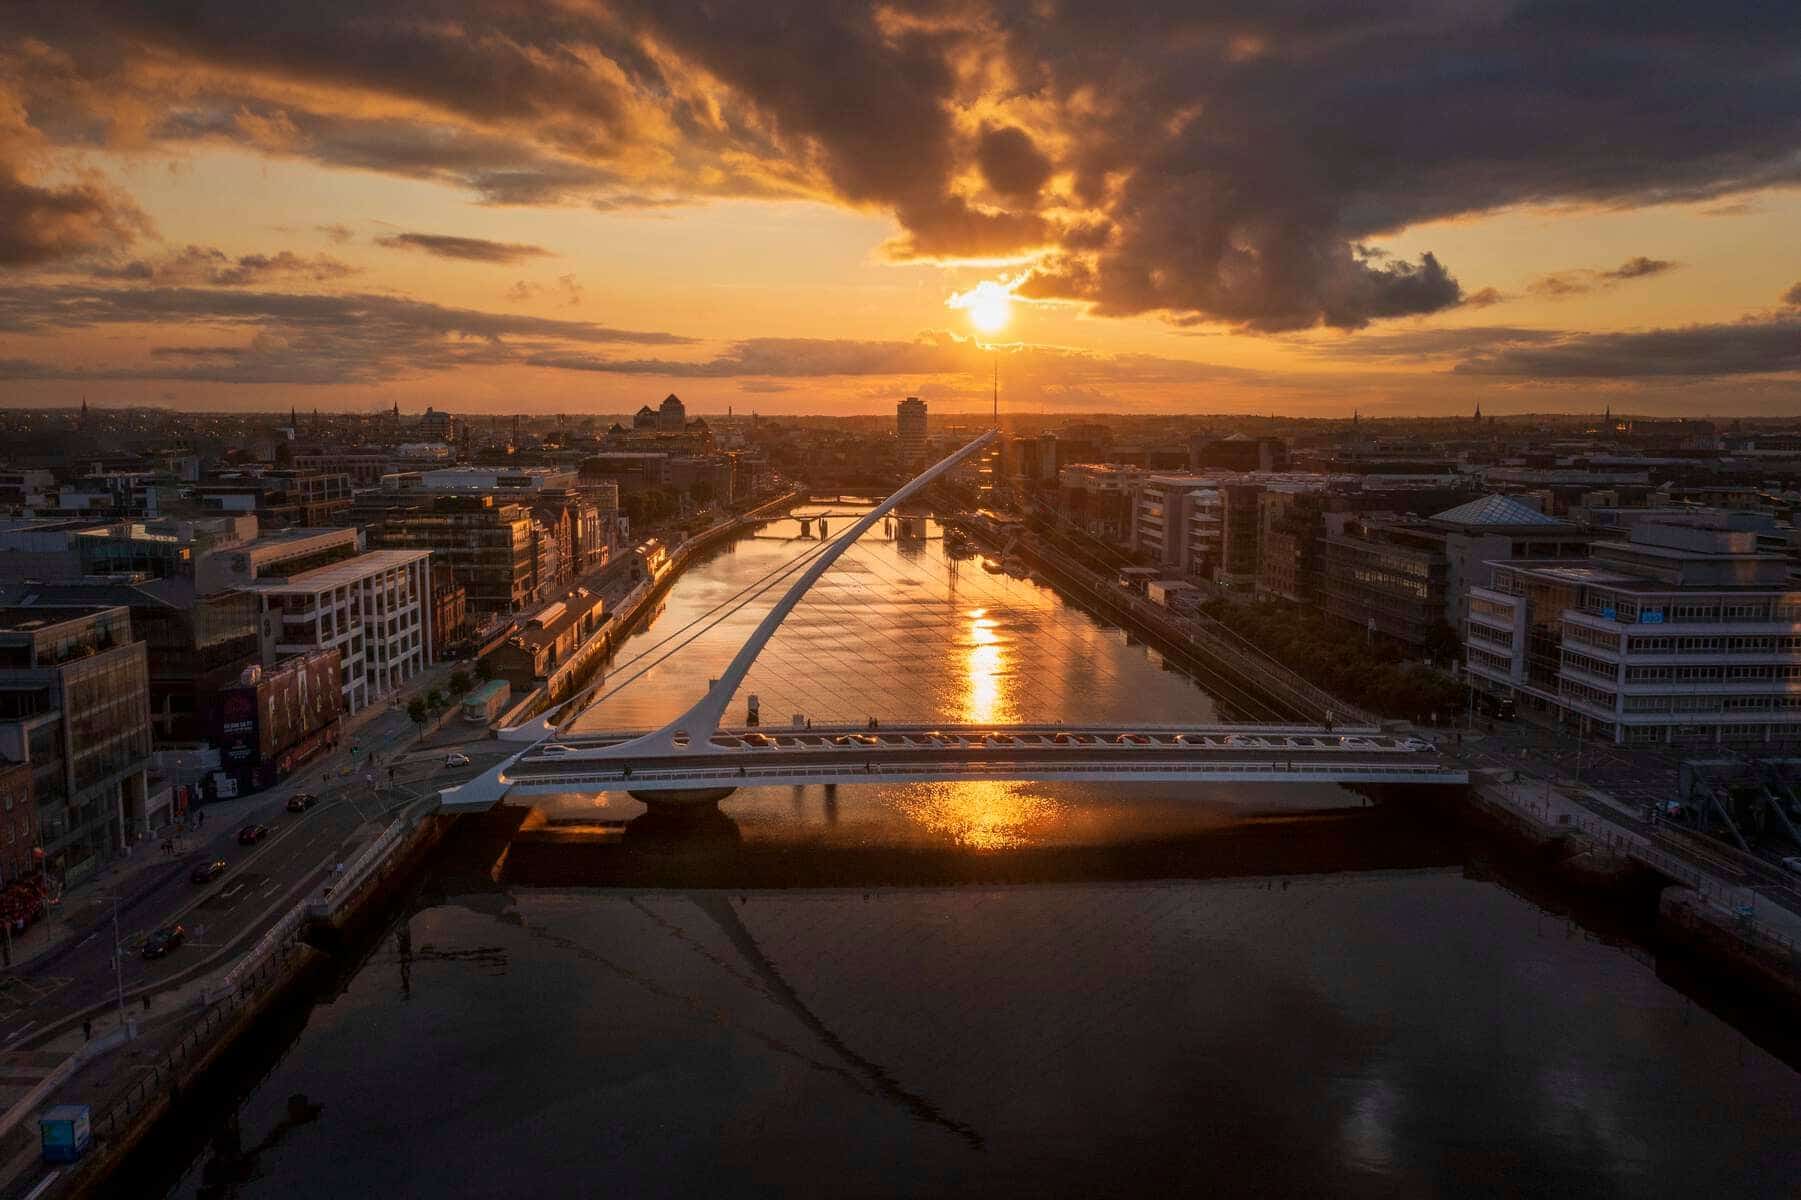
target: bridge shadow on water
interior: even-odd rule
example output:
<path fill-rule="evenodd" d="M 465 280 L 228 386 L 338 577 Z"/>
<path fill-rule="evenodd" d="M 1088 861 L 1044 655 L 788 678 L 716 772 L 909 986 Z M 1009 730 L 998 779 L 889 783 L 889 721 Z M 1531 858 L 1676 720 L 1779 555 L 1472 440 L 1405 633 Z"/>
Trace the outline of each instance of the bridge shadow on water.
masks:
<path fill-rule="evenodd" d="M 817 888 L 1229 878 L 1456 867 L 1466 860 L 1461 838 L 1454 825 L 1422 820 L 1418 809 L 1375 801 L 1366 805 L 1240 812 L 1223 821 L 1216 812 L 1200 814 L 1190 823 L 1158 821 L 1154 833 L 987 848 L 908 837 L 885 838 L 879 830 L 846 837 L 816 828 L 772 828 L 769 822 L 734 819 L 728 810 L 709 808 L 694 816 L 646 812 L 623 822 L 551 816 L 541 809 L 507 805 L 461 825 L 438 857 L 438 886 L 448 895 L 499 888 L 568 887 L 689 888 Z"/>

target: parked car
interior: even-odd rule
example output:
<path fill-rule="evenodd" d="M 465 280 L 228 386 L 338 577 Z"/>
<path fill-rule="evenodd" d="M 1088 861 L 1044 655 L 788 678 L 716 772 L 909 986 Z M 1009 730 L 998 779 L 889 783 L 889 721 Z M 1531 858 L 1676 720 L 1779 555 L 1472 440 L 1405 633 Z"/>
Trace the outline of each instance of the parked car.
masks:
<path fill-rule="evenodd" d="M 183 926 L 178 924 L 157 929 L 148 935 L 142 949 L 144 959 L 157 959 L 163 957 L 184 943 L 186 934 Z"/>
<path fill-rule="evenodd" d="M 287 811 L 297 813 L 304 812 L 316 803 L 318 798 L 313 794 L 305 792 L 298 792 L 289 798 L 286 804 Z"/>
<path fill-rule="evenodd" d="M 196 867 L 191 874 L 191 881 L 196 884 L 206 884 L 219 877 L 227 868 L 226 860 L 218 858 Z"/>
<path fill-rule="evenodd" d="M 456 768 L 469 766 L 471 761 L 468 755 L 458 752 L 453 752 L 446 755 L 444 762 L 445 768 Z"/>
<path fill-rule="evenodd" d="M 270 831 L 268 827 L 258 824 L 249 824 L 240 829 L 237 839 L 240 845 L 250 846 L 256 844 L 265 838 Z"/>
<path fill-rule="evenodd" d="M 1801 875 L 1801 856 L 1788 856 L 1781 859 L 1781 865 L 1788 871 L 1797 875 Z"/>

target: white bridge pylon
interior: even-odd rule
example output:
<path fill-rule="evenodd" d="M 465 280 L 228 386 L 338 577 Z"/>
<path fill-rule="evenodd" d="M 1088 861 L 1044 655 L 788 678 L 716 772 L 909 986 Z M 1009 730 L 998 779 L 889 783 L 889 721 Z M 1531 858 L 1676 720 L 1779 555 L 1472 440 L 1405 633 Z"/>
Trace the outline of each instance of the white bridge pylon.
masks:
<path fill-rule="evenodd" d="M 906 483 L 830 542 L 805 569 L 772 608 L 720 676 L 696 704 L 661 729 L 593 751 L 589 757 L 626 760 L 706 753 L 731 700 L 762 650 L 806 593 L 851 545 L 898 506 L 994 443 L 1000 434 L 998 428 L 987 431 Z M 444 801 L 464 803 L 492 796 L 488 803 L 497 802 L 509 787 L 506 772 L 523 755 L 548 740 L 581 715 L 572 711 L 554 726 L 548 715 L 499 732 L 499 740 L 524 743 L 520 751 L 459 788 L 443 789 Z"/>

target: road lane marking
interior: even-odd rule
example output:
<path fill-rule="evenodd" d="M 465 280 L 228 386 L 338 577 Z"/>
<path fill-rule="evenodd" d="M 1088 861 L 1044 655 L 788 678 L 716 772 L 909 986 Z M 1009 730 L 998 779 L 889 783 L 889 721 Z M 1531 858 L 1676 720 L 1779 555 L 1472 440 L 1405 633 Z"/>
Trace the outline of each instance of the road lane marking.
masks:
<path fill-rule="evenodd" d="M 38 1023 L 35 1019 L 28 1022 L 7 1036 L 5 1042 L 9 1043 L 21 1037 L 28 1031 Z"/>

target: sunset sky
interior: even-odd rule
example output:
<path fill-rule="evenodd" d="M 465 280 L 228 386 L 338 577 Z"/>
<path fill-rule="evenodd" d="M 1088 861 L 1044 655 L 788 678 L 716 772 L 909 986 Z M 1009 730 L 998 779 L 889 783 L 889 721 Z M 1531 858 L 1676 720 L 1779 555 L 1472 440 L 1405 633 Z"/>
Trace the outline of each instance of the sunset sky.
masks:
<path fill-rule="evenodd" d="M 941 410 L 978 405 L 998 354 L 1005 403 L 1020 409 L 1369 414 L 1614 410 L 1662 414 L 1801 414 L 1801 4 L 1786 2 L 1415 0 L 1141 0 L 886 4 L 312 0 L 287 6 L 219 0 L 150 3 L 11 0 L 0 45 L 0 404 L 159 403 L 178 407 L 622 411 L 676 390 L 694 411 L 867 412 L 917 393 Z M 981 335 L 954 300 L 986 281 L 1014 294 L 1006 327 Z"/>

